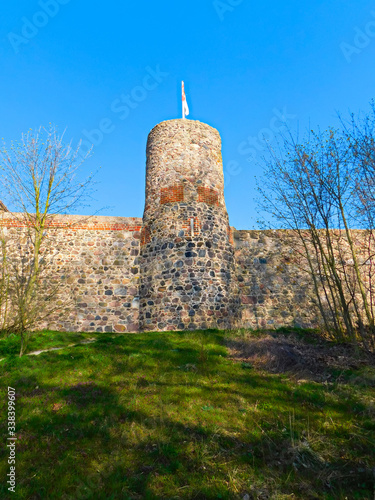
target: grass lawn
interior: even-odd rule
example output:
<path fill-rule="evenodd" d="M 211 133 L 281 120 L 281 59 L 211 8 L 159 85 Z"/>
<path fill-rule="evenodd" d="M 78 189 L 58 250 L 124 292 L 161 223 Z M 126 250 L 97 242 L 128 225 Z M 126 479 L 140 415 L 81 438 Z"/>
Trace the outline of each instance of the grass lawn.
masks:
<path fill-rule="evenodd" d="M 244 499 L 374 499 L 375 435 L 375 368 L 368 365 L 340 370 L 330 369 L 329 379 L 322 382 L 303 380 L 289 373 L 275 373 L 252 364 L 231 359 L 226 345 L 238 335 L 234 332 L 207 331 L 139 334 L 88 334 L 43 332 L 33 337 L 28 351 L 64 346 L 62 350 L 46 352 L 36 356 L 17 357 L 20 340 L 14 337 L 0 340 L 1 410 L 1 434 L 5 444 L 7 436 L 7 386 L 16 389 L 16 494 L 8 493 L 6 483 L 9 451 L 2 445 L 0 455 L 0 498 L 29 499 Z M 95 337 L 96 343 L 71 345 Z"/>

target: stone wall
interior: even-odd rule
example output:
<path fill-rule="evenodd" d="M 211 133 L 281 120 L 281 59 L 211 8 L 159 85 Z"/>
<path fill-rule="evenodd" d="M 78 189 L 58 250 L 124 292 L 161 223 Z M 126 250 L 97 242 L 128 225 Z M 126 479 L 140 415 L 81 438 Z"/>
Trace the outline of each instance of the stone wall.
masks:
<path fill-rule="evenodd" d="M 319 323 L 319 315 L 315 305 L 312 283 L 308 274 L 304 272 L 296 261 L 290 240 L 294 238 L 290 231 L 261 231 L 257 230 L 239 231 L 233 229 L 234 237 L 236 269 L 236 275 L 241 301 L 239 326 L 246 328 L 276 328 L 284 326 L 309 327 L 316 327 Z"/>
<path fill-rule="evenodd" d="M 320 320 L 315 305 L 312 281 L 295 255 L 296 239 L 290 231 L 238 231 L 230 226 L 223 193 L 224 185 L 220 134 L 207 124 L 189 120 L 171 120 L 157 125 L 150 133 L 147 145 L 146 198 L 143 218 L 61 216 L 50 219 L 46 232 L 48 250 L 44 255 L 49 261 L 50 283 L 61 283 L 62 295 L 73 300 L 74 305 L 63 319 L 53 316 L 42 326 L 65 331 L 131 332 L 219 328 L 275 328 L 283 326 L 316 327 Z M 22 214 L 1 213 L 0 230 L 8 244 L 10 258 L 27 253 L 27 225 L 22 220 Z M 363 265 L 369 264 L 369 285 L 371 289 L 373 257 L 361 231 L 355 231 L 356 245 L 363 250 Z"/>
<path fill-rule="evenodd" d="M 317 300 L 309 267 L 301 240 L 293 231 L 284 230 L 272 231 L 234 231 L 235 257 L 237 277 L 236 278 L 241 298 L 239 326 L 257 328 L 292 326 L 317 328 L 323 324 L 317 305 Z M 337 274 L 341 277 L 343 284 L 343 293 L 349 305 L 349 310 L 355 322 L 356 315 L 353 306 L 353 297 L 355 296 L 359 305 L 363 303 L 357 280 L 352 256 L 345 231 L 331 230 L 330 236 Z M 351 230 L 351 238 L 356 250 L 360 274 L 370 307 L 374 308 L 375 287 L 374 248 L 373 236 L 369 232 L 360 230 Z M 310 234 L 306 231 L 302 236 L 310 252 L 310 257 L 314 255 Z M 321 305 L 328 311 L 329 307 L 324 290 L 319 283 Z M 315 276 L 320 277 L 317 260 L 313 257 L 312 262 Z M 321 241 L 324 246 L 325 231 L 321 229 Z M 332 298 L 326 285 L 325 289 L 331 302 Z M 362 320 L 366 322 L 364 314 Z"/>
<path fill-rule="evenodd" d="M 293 249 L 296 245 L 293 234 L 288 231 L 230 230 L 229 239 L 233 238 L 234 268 L 230 275 L 229 298 L 234 313 L 227 317 L 217 307 L 214 296 L 207 292 L 206 301 L 198 302 L 204 294 L 204 280 L 212 285 L 214 277 L 210 274 L 221 270 L 221 261 L 215 261 L 215 255 L 200 237 L 189 237 L 190 227 L 186 227 L 186 235 L 176 235 L 168 244 L 169 253 L 161 254 L 162 247 L 153 254 L 141 250 L 142 218 L 102 217 L 84 218 L 77 216 L 53 218 L 47 231 L 47 245 L 52 250 L 50 271 L 51 281 L 61 280 L 63 296 L 74 299 L 75 305 L 64 320 L 53 318 L 42 327 L 64 331 L 135 332 L 146 330 L 164 330 L 196 328 L 276 328 L 284 326 L 317 327 L 319 323 L 319 315 L 315 303 L 311 279 L 302 269 Z M 150 329 L 144 319 L 140 320 L 141 282 L 157 283 L 158 310 L 161 315 L 165 310 L 171 323 L 159 325 L 154 323 Z M 13 214 L 4 213 L 0 220 L 0 232 L 4 232 L 11 253 L 18 254 L 26 249 L 18 248 L 20 244 L 26 246 L 26 229 Z M 188 315 L 195 300 L 202 306 L 200 319 Z M 363 241 L 364 248 L 363 232 L 355 231 L 357 249 Z M 153 304 L 147 304 L 145 311 L 152 310 Z M 181 316 L 188 319 L 187 325 L 180 320 Z M 169 286 L 175 285 L 173 289 L 166 293 Z M 146 255 L 146 264 L 140 261 Z M 149 274 L 148 264 L 152 270 Z"/>
<path fill-rule="evenodd" d="M 63 320 L 52 317 L 47 323 L 41 326 L 63 331 L 134 332 L 139 331 L 139 256 L 142 219 L 138 218 L 62 216 L 51 219 L 48 225 L 44 247 L 48 249 L 46 256 L 49 262 L 49 270 L 51 282 L 61 281 L 62 295 L 67 299 L 71 298 L 75 304 L 70 313 Z M 5 213 L 0 220 L 0 227 L 7 241 L 9 254 L 18 254 L 27 252 L 27 229 L 22 221 L 21 215 Z"/>

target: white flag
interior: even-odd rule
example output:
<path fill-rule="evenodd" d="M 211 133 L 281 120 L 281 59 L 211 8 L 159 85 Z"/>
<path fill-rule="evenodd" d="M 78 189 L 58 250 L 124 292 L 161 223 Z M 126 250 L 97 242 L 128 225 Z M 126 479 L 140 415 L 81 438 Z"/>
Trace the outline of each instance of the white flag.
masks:
<path fill-rule="evenodd" d="M 182 106 L 183 118 L 184 120 L 186 115 L 187 117 L 189 114 L 189 109 L 186 98 L 184 86 L 184 82 L 182 82 Z"/>

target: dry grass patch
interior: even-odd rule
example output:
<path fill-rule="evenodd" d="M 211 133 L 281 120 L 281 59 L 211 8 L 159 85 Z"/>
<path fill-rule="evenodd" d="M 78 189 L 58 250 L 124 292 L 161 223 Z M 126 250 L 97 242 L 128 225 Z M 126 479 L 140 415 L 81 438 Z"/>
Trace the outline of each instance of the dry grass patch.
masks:
<path fill-rule="evenodd" d="M 356 370 L 366 366 L 375 366 L 375 357 L 363 351 L 357 351 L 351 344 L 339 344 L 311 335 L 306 339 L 295 333 L 286 334 L 272 333 L 266 333 L 260 336 L 249 332 L 240 332 L 237 338 L 231 337 L 227 339 L 227 346 L 229 350 L 231 359 L 243 363 L 243 367 L 256 367 L 272 373 L 286 373 L 293 374 L 295 378 L 319 381 L 329 380 L 332 376 L 332 372 L 352 370 Z"/>

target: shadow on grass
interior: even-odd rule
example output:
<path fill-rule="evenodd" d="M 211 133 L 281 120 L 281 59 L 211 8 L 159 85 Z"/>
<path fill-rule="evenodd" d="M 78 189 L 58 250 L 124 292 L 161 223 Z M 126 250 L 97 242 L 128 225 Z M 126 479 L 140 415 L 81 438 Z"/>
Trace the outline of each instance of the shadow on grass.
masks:
<path fill-rule="evenodd" d="M 150 335 L 109 337 L 89 346 L 81 346 L 67 352 L 42 354 L 37 360 L 21 359 L 5 366 L 9 383 L 17 389 L 17 460 L 19 473 L 16 498 L 32 499 L 57 498 L 80 500 L 93 499 L 238 498 L 248 493 L 251 498 L 272 498 L 273 494 L 295 495 L 299 498 L 367 498 L 373 487 L 370 459 L 374 458 L 370 429 L 360 429 L 367 407 L 345 388 L 336 388 L 336 398 L 331 400 L 329 386 L 310 382 L 298 386 L 284 378 L 247 369 L 226 359 L 222 345 L 223 335 L 214 332 L 207 336 L 207 345 L 203 345 L 196 334 L 176 334 L 155 338 Z M 329 461 L 320 450 L 326 445 L 331 447 L 332 457 Z M 356 420 L 357 435 L 352 439 L 350 423 L 352 419 Z M 316 437 L 320 431 L 319 442 L 309 438 L 309 433 Z M 0 491 L 6 499 L 5 485 Z M 3 449 L 0 458 L 7 458 Z M 1 423 L 0 427 L 5 433 L 5 424 Z M 233 479 L 234 469 L 238 477 Z"/>

